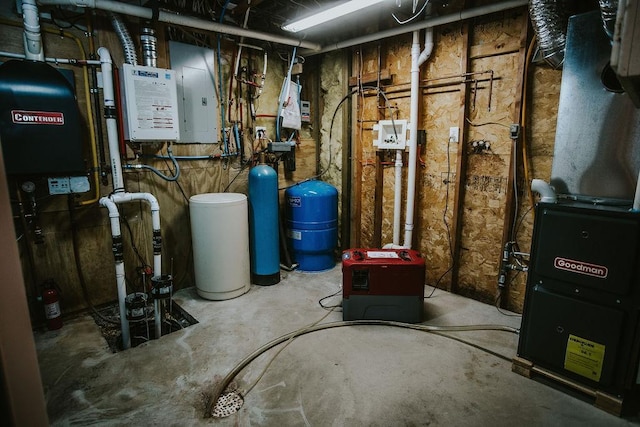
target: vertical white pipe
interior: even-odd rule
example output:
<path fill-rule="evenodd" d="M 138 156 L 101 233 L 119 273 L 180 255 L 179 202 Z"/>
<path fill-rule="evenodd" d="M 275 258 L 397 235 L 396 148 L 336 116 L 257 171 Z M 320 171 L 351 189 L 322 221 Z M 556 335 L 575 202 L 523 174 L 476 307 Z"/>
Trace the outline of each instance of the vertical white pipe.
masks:
<path fill-rule="evenodd" d="M 125 299 L 127 294 L 125 276 L 125 267 L 124 262 L 121 258 L 123 255 L 121 251 L 117 252 L 114 246 L 114 255 L 116 256 L 115 269 L 117 289 L 120 316 L 122 337 L 123 345 L 123 349 L 128 349 L 131 345 L 129 326 L 128 320 L 126 316 L 126 312 Z M 99 200 L 100 205 L 108 209 L 111 227 L 112 238 L 114 242 L 121 242 L 121 232 L 119 218 L 120 217 L 116 203 L 107 197 L 103 197 Z"/>
<path fill-rule="evenodd" d="M 409 125 L 410 127 L 408 171 L 407 196 L 405 228 L 404 241 L 403 246 L 411 249 L 412 241 L 416 183 L 417 143 L 419 87 L 419 66 L 418 61 L 420 54 L 419 31 L 413 31 L 413 41 L 411 49 L 411 90 L 410 121 Z"/>
<path fill-rule="evenodd" d="M 640 211 L 640 173 L 639 173 L 636 185 L 634 201 L 633 202 L 632 210 L 635 211 Z"/>
<path fill-rule="evenodd" d="M 393 233 L 393 245 L 400 245 L 401 216 L 402 176 L 402 171 L 403 163 L 401 150 L 396 150 L 395 169 L 394 201 L 394 210 Z"/>
<path fill-rule="evenodd" d="M 114 193 L 124 191 L 124 183 L 119 150 L 117 125 L 116 118 L 116 110 L 115 97 L 112 72 L 112 62 L 110 52 L 104 47 L 98 48 L 98 54 L 100 58 L 103 83 L 104 113 L 107 129 L 107 134 Z"/>
<path fill-rule="evenodd" d="M 22 3 L 23 25 L 24 27 L 23 38 L 26 60 L 43 61 L 45 60 L 39 22 L 38 8 L 37 7 L 36 0 L 23 0 Z"/>

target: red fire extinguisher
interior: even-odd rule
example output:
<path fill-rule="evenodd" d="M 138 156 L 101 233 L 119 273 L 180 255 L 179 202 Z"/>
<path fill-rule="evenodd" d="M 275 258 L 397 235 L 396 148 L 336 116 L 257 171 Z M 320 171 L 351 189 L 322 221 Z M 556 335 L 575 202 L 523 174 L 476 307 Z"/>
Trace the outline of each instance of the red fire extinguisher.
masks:
<path fill-rule="evenodd" d="M 48 330 L 56 330 L 62 328 L 62 320 L 59 299 L 59 293 L 52 282 L 45 283 L 45 288 L 42 296 L 47 324 Z"/>

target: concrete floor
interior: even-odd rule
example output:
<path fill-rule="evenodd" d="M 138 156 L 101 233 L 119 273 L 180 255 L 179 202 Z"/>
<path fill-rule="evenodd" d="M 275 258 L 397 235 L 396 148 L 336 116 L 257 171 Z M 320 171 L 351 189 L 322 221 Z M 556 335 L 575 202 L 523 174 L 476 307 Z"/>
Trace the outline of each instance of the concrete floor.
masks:
<path fill-rule="evenodd" d="M 587 402 L 534 380 L 527 379 L 511 372 L 511 363 L 473 347 L 439 335 L 387 326 L 358 326 L 319 331 L 297 338 L 276 358 L 249 394 L 239 412 L 227 418 L 203 419 L 205 403 L 214 386 L 244 357 L 270 340 L 315 322 L 328 313 L 318 305 L 318 300 L 339 290 L 341 274 L 340 266 L 323 273 L 286 272 L 280 284 L 269 287 L 252 286 L 247 294 L 231 300 L 217 302 L 200 299 L 192 287 L 177 292 L 174 299 L 200 323 L 121 353 L 111 352 L 90 315 L 67 321 L 61 330 L 35 333 L 50 421 L 55 426 L 92 425 L 160 425 L 164 426 L 233 425 L 268 425 L 373 426 L 428 425 L 504 426 L 523 425 L 560 426 L 638 425 L 638 419 L 621 419 L 597 409 Z M 519 327 L 520 318 L 500 314 L 494 307 L 438 290 L 425 303 L 425 324 L 439 325 L 499 324 Z M 516 354 L 517 336 L 511 333 L 482 331 L 451 334 L 511 358 Z M 237 376 L 234 385 L 242 391 L 255 382 L 278 347 L 259 357 Z M 341 312 L 331 312 L 322 322 L 342 321 Z M 333 297 L 324 304 L 340 303 L 340 297 Z"/>

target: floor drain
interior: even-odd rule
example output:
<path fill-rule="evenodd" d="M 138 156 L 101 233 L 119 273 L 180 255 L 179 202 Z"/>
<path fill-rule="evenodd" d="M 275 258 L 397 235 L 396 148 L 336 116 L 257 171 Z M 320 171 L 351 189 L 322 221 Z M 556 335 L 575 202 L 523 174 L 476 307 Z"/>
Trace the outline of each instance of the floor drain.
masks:
<path fill-rule="evenodd" d="M 243 400 L 241 396 L 236 392 L 231 392 L 222 394 L 216 403 L 211 415 L 214 417 L 219 418 L 227 417 L 237 412 L 241 408 L 243 404 Z"/>
<path fill-rule="evenodd" d="M 113 353 L 123 350 L 122 345 L 121 329 L 119 318 L 119 307 L 117 302 L 108 305 L 97 310 L 92 315 L 102 334 Z M 172 301 L 162 313 L 162 335 L 166 335 L 199 322 L 176 303 Z M 147 309 L 147 317 L 137 321 L 130 321 L 131 347 L 135 347 L 150 340 L 155 339 L 155 328 L 153 308 L 150 304 Z"/>

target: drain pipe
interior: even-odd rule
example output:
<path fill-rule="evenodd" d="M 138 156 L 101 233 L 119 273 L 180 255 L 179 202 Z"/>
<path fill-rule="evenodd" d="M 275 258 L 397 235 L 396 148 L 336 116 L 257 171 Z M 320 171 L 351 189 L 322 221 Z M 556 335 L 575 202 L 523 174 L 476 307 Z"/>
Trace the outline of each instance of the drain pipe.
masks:
<path fill-rule="evenodd" d="M 153 237 L 154 263 L 153 270 L 154 276 L 161 276 L 161 252 L 162 248 L 160 222 L 159 205 L 156 198 L 151 193 L 125 193 L 122 168 L 118 143 L 118 135 L 116 119 L 116 111 L 112 73 L 112 62 L 109 50 L 101 46 L 97 51 L 100 58 L 103 82 L 104 113 L 107 129 L 107 134 L 114 192 L 109 197 L 103 197 L 99 200 L 100 205 L 108 209 L 111 222 L 113 249 L 116 265 L 116 275 L 123 342 L 123 348 L 127 349 L 131 347 L 129 328 L 126 312 L 125 302 L 126 294 L 126 286 L 124 274 L 124 258 L 122 252 L 122 239 L 120 230 L 118 204 L 136 201 L 146 201 L 150 206 L 152 219 Z M 160 301 L 156 299 L 154 303 L 154 310 L 155 335 L 158 339 L 161 335 Z"/>
<path fill-rule="evenodd" d="M 402 175 L 403 161 L 402 150 L 396 150 L 395 169 L 394 201 L 394 210 L 393 233 L 393 243 L 392 248 L 397 248 L 400 246 L 401 212 L 401 203 L 402 181 Z"/>
<path fill-rule="evenodd" d="M 24 25 L 23 40 L 26 59 L 36 61 L 45 61 L 39 22 L 38 9 L 36 4 L 36 0 L 23 0 L 22 3 L 23 25 Z"/>
<path fill-rule="evenodd" d="M 118 137 L 118 130 L 116 118 L 116 109 L 112 69 L 112 61 L 110 53 L 106 48 L 100 47 L 97 52 L 100 59 L 103 82 L 104 114 L 107 131 L 108 148 L 110 157 L 113 186 L 113 193 L 124 192 L 124 184 L 122 172 L 122 167 L 119 150 Z"/>
<path fill-rule="evenodd" d="M 548 203 L 557 203 L 557 196 L 554 190 L 548 183 L 543 180 L 539 179 L 533 179 L 531 185 L 531 191 L 539 193 L 541 196 L 541 202 Z"/>
<path fill-rule="evenodd" d="M 410 115 L 409 164 L 407 198 L 404 243 L 400 246 L 401 200 L 402 176 L 402 152 L 397 149 L 395 164 L 394 210 L 393 235 L 393 243 L 384 245 L 384 249 L 410 248 L 412 244 L 413 222 L 415 199 L 415 191 L 417 152 L 417 143 L 419 96 L 419 80 L 420 66 L 429 59 L 434 47 L 433 36 L 433 27 L 428 27 L 425 34 L 425 48 L 420 52 L 419 31 L 413 31 L 413 41 L 411 49 L 412 62 L 411 73 L 411 96 Z M 428 5 L 427 18 L 431 12 Z"/>
<path fill-rule="evenodd" d="M 419 31 L 413 31 L 413 41 L 411 49 L 411 66 L 410 117 L 410 127 L 409 152 L 407 186 L 407 197 L 405 217 L 404 236 L 403 246 L 406 248 L 411 248 L 412 244 L 416 186 L 418 118 L 420 87 L 419 83 L 420 75 L 420 67 L 429 57 L 433 48 L 433 34 L 428 32 L 425 38 L 425 42 L 429 41 L 429 46 L 425 46 L 424 52 L 420 53 Z"/>
<path fill-rule="evenodd" d="M 125 350 L 131 347 L 130 331 L 129 324 L 126 313 L 125 299 L 127 294 L 125 276 L 125 270 L 122 239 L 120 227 L 119 212 L 116 204 L 107 197 L 103 197 L 99 200 L 100 205 L 108 209 L 111 227 L 112 241 L 112 248 L 115 259 L 115 269 L 121 329 L 123 348 Z"/>

